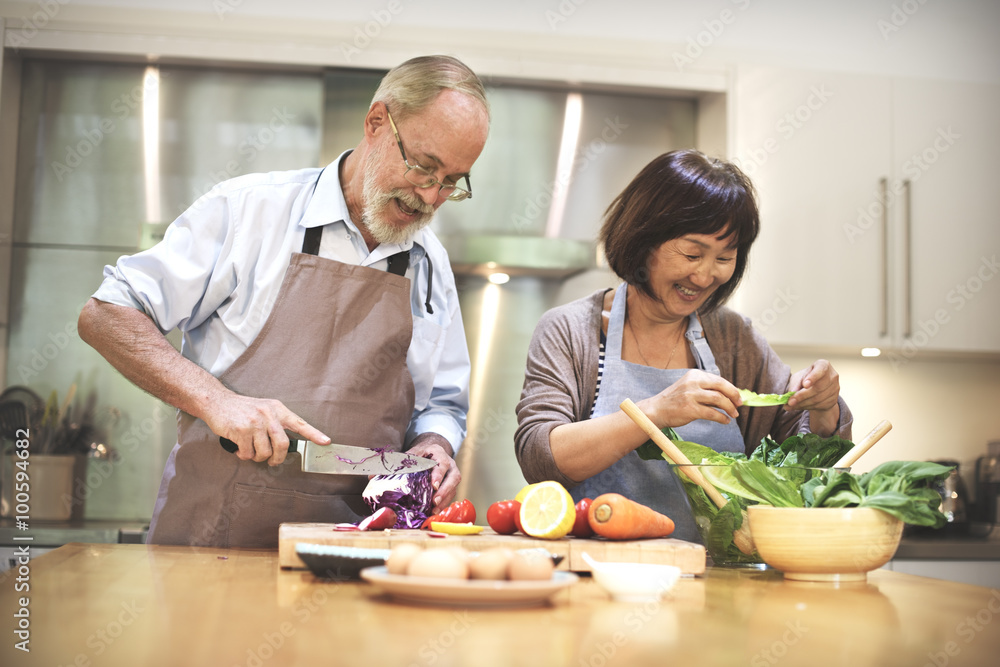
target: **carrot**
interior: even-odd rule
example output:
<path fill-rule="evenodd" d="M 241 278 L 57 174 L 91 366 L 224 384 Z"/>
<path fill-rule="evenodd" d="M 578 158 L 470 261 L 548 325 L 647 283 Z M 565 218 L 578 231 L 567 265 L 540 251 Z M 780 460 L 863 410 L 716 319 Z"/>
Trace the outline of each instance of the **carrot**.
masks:
<path fill-rule="evenodd" d="M 670 535 L 674 530 L 675 526 L 672 519 L 646 506 L 631 500 L 619 494 L 607 493 L 595 498 L 588 511 L 588 521 L 594 532 L 605 538 L 618 540 L 665 537 Z"/>

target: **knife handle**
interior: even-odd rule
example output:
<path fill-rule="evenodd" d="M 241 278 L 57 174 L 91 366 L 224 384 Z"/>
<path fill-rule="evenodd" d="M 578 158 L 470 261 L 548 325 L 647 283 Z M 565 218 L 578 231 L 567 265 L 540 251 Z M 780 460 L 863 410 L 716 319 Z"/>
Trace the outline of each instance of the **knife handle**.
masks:
<path fill-rule="evenodd" d="M 220 437 L 220 443 L 223 449 L 230 453 L 236 453 L 238 450 L 238 445 L 233 441 L 223 437 Z M 288 453 L 293 453 L 297 451 L 297 446 L 298 438 L 290 436 L 289 441 Z"/>

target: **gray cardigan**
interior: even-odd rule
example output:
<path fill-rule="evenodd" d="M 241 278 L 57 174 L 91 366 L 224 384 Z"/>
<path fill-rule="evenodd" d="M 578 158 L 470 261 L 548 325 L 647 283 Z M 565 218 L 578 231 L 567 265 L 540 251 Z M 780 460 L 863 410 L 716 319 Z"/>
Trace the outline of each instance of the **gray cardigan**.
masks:
<path fill-rule="evenodd" d="M 515 434 L 515 452 L 525 479 L 530 483 L 546 480 L 557 480 L 569 489 L 577 484 L 558 469 L 551 454 L 549 434 L 557 425 L 587 420 L 595 399 L 604 295 L 608 290 L 602 289 L 591 295 L 545 312 L 536 327 L 529 346 L 522 394 L 516 409 L 518 424 Z M 784 393 L 791 376 L 790 369 L 770 347 L 762 335 L 752 328 L 750 320 L 727 308 L 723 307 L 701 318 L 706 339 L 715 356 L 721 375 L 736 386 L 760 393 Z M 788 412 L 779 407 L 740 408 L 737 422 L 749 455 L 767 434 L 779 442 L 794 434 L 809 432 L 808 412 Z M 838 435 L 850 440 L 853 417 L 841 396 Z"/>

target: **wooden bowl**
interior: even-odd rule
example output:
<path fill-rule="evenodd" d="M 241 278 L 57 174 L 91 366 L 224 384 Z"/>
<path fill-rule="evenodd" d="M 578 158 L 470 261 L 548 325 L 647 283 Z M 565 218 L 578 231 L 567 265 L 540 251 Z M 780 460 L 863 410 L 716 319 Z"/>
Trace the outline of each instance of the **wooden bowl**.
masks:
<path fill-rule="evenodd" d="M 781 508 L 761 505 L 748 507 L 750 526 L 759 554 L 768 565 L 783 572 L 786 579 L 813 581 L 862 581 L 867 579 L 867 572 L 881 567 L 892 558 L 899 544 L 903 527 L 903 521 L 880 510 L 869 508 Z"/>

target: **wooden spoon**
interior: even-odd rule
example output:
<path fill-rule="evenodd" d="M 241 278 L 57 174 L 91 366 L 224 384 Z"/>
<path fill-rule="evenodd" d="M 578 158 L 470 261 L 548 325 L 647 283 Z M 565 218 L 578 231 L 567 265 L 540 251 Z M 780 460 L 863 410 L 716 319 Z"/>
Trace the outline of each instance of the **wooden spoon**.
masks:
<path fill-rule="evenodd" d="M 888 420 L 883 420 L 876 425 L 874 429 L 870 432 L 841 458 L 841 459 L 834 464 L 833 468 L 849 468 L 873 445 L 892 429 L 892 425 Z"/>
<path fill-rule="evenodd" d="M 721 494 L 716 487 L 704 478 L 699 470 L 630 399 L 625 399 L 620 405 L 621 409 L 638 425 L 675 465 L 687 466 L 684 470 L 685 474 L 696 484 L 701 487 L 716 506 L 721 509 L 729 502 Z M 734 532 L 733 541 L 741 552 L 748 555 L 755 553 L 755 547 L 750 530 L 747 514 L 743 509 L 741 527 Z"/>

